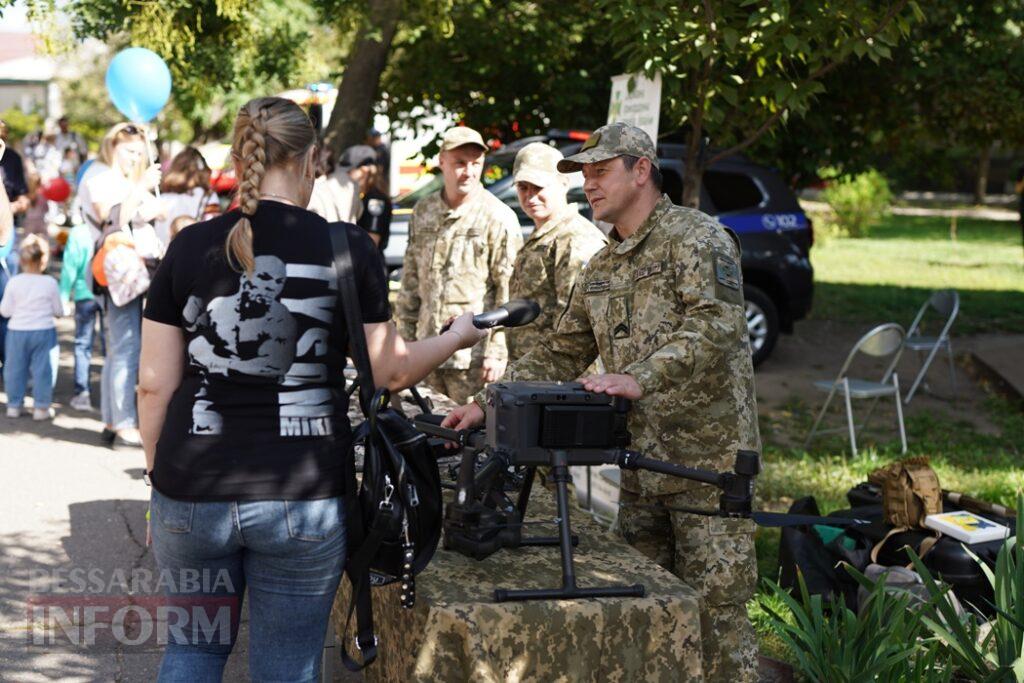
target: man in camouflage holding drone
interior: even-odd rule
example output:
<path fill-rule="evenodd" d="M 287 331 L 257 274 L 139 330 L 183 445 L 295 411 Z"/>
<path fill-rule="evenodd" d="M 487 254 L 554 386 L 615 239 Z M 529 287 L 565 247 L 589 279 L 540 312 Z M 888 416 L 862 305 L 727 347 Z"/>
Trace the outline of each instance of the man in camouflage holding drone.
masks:
<path fill-rule="evenodd" d="M 613 224 L 612 243 L 593 257 L 581 274 L 554 333 L 508 367 L 506 381 L 569 380 L 579 377 L 598 356 L 608 372 L 581 378 L 584 388 L 633 400 L 629 421 L 633 447 L 645 455 L 691 467 L 731 471 L 738 449 L 760 450 L 752 366 L 745 318 L 738 244 L 716 220 L 696 210 L 674 206 L 660 191 L 661 179 L 654 144 L 644 131 L 620 122 L 597 129 L 577 154 L 558 163 L 559 172 L 584 172 L 584 189 L 596 218 Z M 754 592 L 756 577 L 752 521 L 692 515 L 671 508 L 717 508 L 718 490 L 713 487 L 646 471 L 622 471 L 620 531 L 631 544 L 690 584 L 701 597 L 701 625 L 705 678 L 709 681 L 757 681 L 757 643 L 744 606 Z M 443 424 L 462 429 L 483 423 L 483 392 L 473 402 L 454 411 Z"/>

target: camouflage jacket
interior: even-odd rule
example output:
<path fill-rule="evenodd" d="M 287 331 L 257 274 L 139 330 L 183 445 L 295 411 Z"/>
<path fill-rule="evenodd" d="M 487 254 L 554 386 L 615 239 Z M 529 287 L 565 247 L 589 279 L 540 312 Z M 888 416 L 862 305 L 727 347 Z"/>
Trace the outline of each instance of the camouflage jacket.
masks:
<path fill-rule="evenodd" d="M 738 246 L 718 222 L 696 210 L 674 206 L 665 195 L 635 234 L 623 241 L 616 240 L 592 258 L 577 281 L 568 305 L 557 323 L 556 332 L 509 367 L 505 380 L 574 380 L 599 355 L 609 373 L 631 374 L 643 388 L 643 397 L 634 403 L 629 420 L 633 447 L 646 455 L 693 467 L 732 470 L 736 449 L 760 450 L 752 365 L 745 317 Z M 638 491 L 646 495 L 666 495 L 694 488 L 698 484 L 641 470 Z"/>
<path fill-rule="evenodd" d="M 508 284 L 516 254 L 523 243 L 521 230 L 514 212 L 488 191 L 480 187 L 476 195 L 457 209 L 450 209 L 439 193 L 429 195 L 415 205 L 409 226 L 409 243 L 404 257 L 402 284 L 394 311 L 399 333 L 409 341 L 436 335 L 447 318 L 469 309 L 478 312 L 494 308 L 509 299 Z M 479 364 L 483 357 L 507 359 L 504 329 L 496 328 L 484 342 L 470 349 L 459 350 L 440 368 L 465 369 Z"/>
<path fill-rule="evenodd" d="M 583 267 L 595 253 L 607 244 L 608 240 L 598 228 L 580 215 L 574 204 L 563 213 L 551 218 L 542 226 L 531 234 L 516 258 L 509 286 L 510 299 L 534 299 L 541 307 L 541 314 L 532 324 L 507 330 L 508 357 L 512 361 L 516 360 L 554 331 L 558 318 L 568 302 L 572 288 Z"/>

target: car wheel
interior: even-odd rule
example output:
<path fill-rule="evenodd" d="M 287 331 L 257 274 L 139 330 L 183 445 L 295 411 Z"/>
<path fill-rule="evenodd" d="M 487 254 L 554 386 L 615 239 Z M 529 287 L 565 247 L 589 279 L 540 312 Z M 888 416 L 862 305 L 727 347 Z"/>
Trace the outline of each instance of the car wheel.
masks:
<path fill-rule="evenodd" d="M 753 363 L 755 367 L 765 360 L 773 350 L 779 334 L 778 312 L 774 302 L 760 289 L 752 285 L 744 285 L 745 312 Z"/>

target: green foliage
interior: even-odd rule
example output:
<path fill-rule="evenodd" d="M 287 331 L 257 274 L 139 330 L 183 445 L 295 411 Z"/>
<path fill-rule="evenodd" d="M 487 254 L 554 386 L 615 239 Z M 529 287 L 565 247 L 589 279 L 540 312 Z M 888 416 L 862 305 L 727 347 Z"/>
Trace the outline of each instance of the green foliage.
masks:
<path fill-rule="evenodd" d="M 12 107 L 0 113 L 0 119 L 7 123 L 9 131 L 9 141 L 14 142 L 18 142 L 31 132 L 38 131 L 42 129 L 44 121 L 42 114 L 38 112 L 33 112 L 26 114 L 16 107 Z"/>
<path fill-rule="evenodd" d="M 890 58 L 894 46 L 907 35 L 912 17 L 919 13 L 916 3 L 900 0 L 867 4 L 859 0 L 825 0 L 813 3 L 765 2 L 742 0 L 681 4 L 672 0 L 641 0 L 624 4 L 615 0 L 599 0 L 597 6 L 607 15 L 604 24 L 619 55 L 625 58 L 628 71 L 662 72 L 664 119 L 673 127 L 683 123 L 699 134 L 706 127 L 713 146 L 734 148 L 745 147 L 783 120 L 805 114 L 824 89 L 823 78 L 845 60 L 865 57 L 875 63 Z"/>
<path fill-rule="evenodd" d="M 542 132 L 551 127 L 594 128 L 604 123 L 610 94 L 610 77 L 623 69 L 623 63 L 608 54 L 601 16 L 584 0 L 494 0 L 482 3 L 463 0 L 452 3 L 448 23 L 434 27 L 407 24 L 395 40 L 393 57 L 382 83 L 388 115 L 396 119 L 413 124 L 441 109 L 504 140 Z"/>
<path fill-rule="evenodd" d="M 835 220 L 840 230 L 847 236 L 857 238 L 867 236 L 869 230 L 885 216 L 891 204 L 892 196 L 888 183 L 884 176 L 876 170 L 872 169 L 855 176 L 834 180 L 822 194 L 823 199 L 829 204 L 835 215 Z"/>
<path fill-rule="evenodd" d="M 976 159 L 981 150 L 997 140 L 1008 146 L 1024 144 L 1024 42 L 1020 39 L 1024 16 L 1024 5 L 1016 0 L 930 0 L 919 20 L 911 26 L 911 38 L 892 47 L 891 58 L 879 63 L 869 60 L 850 60 L 821 80 L 827 95 L 817 98 L 809 115 L 783 123 L 778 135 L 763 138 L 756 148 L 755 157 L 774 160 L 800 186 L 814 181 L 817 168 L 828 165 L 837 166 L 845 173 L 855 173 L 871 166 L 884 167 L 887 175 L 902 189 L 954 189 L 953 162 Z"/>
<path fill-rule="evenodd" d="M 76 38 L 95 37 L 108 43 L 114 51 L 130 45 L 150 48 L 166 60 L 172 75 L 172 108 L 161 115 L 161 120 L 173 119 L 177 110 L 183 119 L 175 133 L 184 138 L 219 136 L 227 130 L 239 106 L 250 98 L 306 84 L 306 80 L 323 78 L 340 59 L 334 37 L 326 29 L 318 28 L 319 18 L 316 7 L 306 0 L 168 0 L 161 2 L 137 2 L 133 0 L 73 0 L 62 9 L 71 16 Z"/>
<path fill-rule="evenodd" d="M 995 572 L 973 554 L 994 591 L 995 616 L 983 630 L 980 623 L 971 615 L 961 620 L 951 606 L 942 597 L 947 589 L 937 581 L 919 557 L 908 548 L 907 553 L 933 599 L 921 619 L 942 646 L 943 652 L 956 666 L 959 674 L 969 680 L 984 683 L 1000 681 L 1024 681 L 1024 547 L 1013 537 L 1006 541 L 996 557 Z M 1017 493 L 1017 530 L 1024 528 L 1024 495 Z"/>
<path fill-rule="evenodd" d="M 848 609 L 842 599 L 833 597 L 826 604 L 819 595 L 811 596 L 802 576 L 798 574 L 799 601 L 774 581 L 766 580 L 769 597 L 760 599 L 770 626 L 787 645 L 799 671 L 809 680 L 824 683 L 852 683 L 856 681 L 900 682 L 905 681 L 949 681 L 952 673 L 938 662 L 938 646 L 917 647 L 916 643 L 924 630 L 917 611 L 911 608 L 912 598 L 909 594 L 887 590 L 883 581 L 872 583 L 860 574 L 870 591 L 859 615 Z M 848 568 L 856 577 L 860 573 Z"/>

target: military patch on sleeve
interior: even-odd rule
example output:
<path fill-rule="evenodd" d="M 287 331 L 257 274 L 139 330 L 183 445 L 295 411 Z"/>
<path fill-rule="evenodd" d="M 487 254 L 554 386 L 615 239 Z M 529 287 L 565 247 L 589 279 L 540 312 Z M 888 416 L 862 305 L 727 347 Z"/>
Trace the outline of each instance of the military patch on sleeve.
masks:
<path fill-rule="evenodd" d="M 739 267 L 734 259 L 727 255 L 716 251 L 714 258 L 714 267 L 717 283 L 726 287 L 736 290 L 740 290 L 740 272 Z"/>
<path fill-rule="evenodd" d="M 602 292 L 610 290 L 610 280 L 595 280 L 590 282 L 586 283 L 585 292 L 589 294 Z"/>

